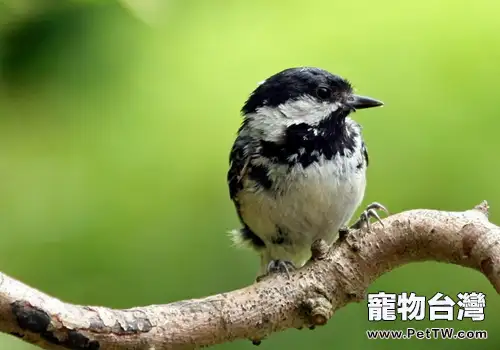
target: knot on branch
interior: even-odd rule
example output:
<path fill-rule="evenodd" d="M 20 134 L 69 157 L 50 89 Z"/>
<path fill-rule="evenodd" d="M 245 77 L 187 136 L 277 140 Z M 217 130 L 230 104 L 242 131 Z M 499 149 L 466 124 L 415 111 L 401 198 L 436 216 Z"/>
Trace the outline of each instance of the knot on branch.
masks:
<path fill-rule="evenodd" d="M 332 316 L 334 312 L 334 308 L 330 300 L 328 300 L 326 291 L 325 291 L 318 287 L 315 287 L 315 295 L 306 299 L 303 304 L 303 309 L 305 310 L 309 327 L 321 326 L 325 325 Z"/>
<path fill-rule="evenodd" d="M 482 212 L 487 218 L 489 215 L 489 206 L 486 200 L 484 200 L 473 208 L 476 210 L 478 210 Z"/>
<path fill-rule="evenodd" d="M 330 249 L 330 246 L 323 239 L 319 239 L 314 241 L 311 247 L 311 260 L 323 260 L 327 255 Z"/>

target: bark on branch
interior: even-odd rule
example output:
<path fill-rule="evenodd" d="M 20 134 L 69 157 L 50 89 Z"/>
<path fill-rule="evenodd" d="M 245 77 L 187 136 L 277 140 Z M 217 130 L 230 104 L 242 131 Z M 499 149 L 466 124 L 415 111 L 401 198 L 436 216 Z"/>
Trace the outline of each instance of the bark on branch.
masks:
<path fill-rule="evenodd" d="M 393 215 L 383 220 L 384 226 L 373 224 L 371 233 L 356 231 L 336 243 L 329 251 L 320 243 L 313 247 L 314 258 L 304 267 L 288 276 L 273 276 L 245 288 L 200 299 L 186 300 L 164 305 L 155 305 L 124 310 L 117 310 L 101 307 L 67 304 L 0 273 L 0 330 L 46 349 L 191 349 L 246 338 L 258 341 L 269 334 L 289 328 L 298 328 L 325 324 L 335 311 L 349 303 L 363 300 L 367 287 L 381 275 L 399 266 L 410 262 L 431 260 L 455 264 L 475 269 L 483 273 L 500 293 L 500 228 L 488 221 L 488 205 L 484 202 L 472 209 L 464 212 L 449 212 L 430 210 L 412 210 Z"/>

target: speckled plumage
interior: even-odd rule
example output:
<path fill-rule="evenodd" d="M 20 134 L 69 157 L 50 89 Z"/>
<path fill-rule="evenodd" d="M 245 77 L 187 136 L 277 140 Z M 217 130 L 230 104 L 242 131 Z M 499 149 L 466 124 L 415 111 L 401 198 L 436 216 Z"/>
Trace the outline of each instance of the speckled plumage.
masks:
<path fill-rule="evenodd" d="M 273 260 L 289 261 L 299 268 L 309 259 L 311 245 L 318 237 L 331 244 L 335 239 L 339 229 L 347 224 L 363 199 L 366 183 L 367 151 L 361 135 L 361 127 L 349 117 L 356 102 L 361 109 L 380 105 L 379 101 L 364 99 L 366 106 L 354 101 L 351 85 L 343 79 L 318 68 L 299 67 L 280 72 L 261 83 L 249 98 L 242 110 L 244 120 L 230 154 L 230 169 L 228 173 L 228 182 L 231 198 L 234 202 L 243 228 L 233 232 L 234 242 L 248 244 L 261 254 L 261 265 L 260 274 L 264 274 L 269 263 Z"/>

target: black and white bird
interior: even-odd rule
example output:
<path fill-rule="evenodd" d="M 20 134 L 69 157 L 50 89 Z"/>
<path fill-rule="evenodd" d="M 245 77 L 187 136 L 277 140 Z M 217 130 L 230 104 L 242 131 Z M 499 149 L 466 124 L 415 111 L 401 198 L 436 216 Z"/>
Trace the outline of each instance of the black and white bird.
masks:
<path fill-rule="evenodd" d="M 337 239 L 339 230 L 344 229 L 361 203 L 365 192 L 368 157 L 367 149 L 362 137 L 360 125 L 349 117 L 352 112 L 361 109 L 382 106 L 383 102 L 354 94 L 351 84 L 341 77 L 315 67 L 299 67 L 284 70 L 261 82 L 248 99 L 242 109 L 243 121 L 230 154 L 230 167 L 227 178 L 231 196 L 243 228 L 232 231 L 233 241 L 239 245 L 247 245 L 255 249 L 261 256 L 260 275 L 302 266 L 310 258 L 311 244 L 320 238 L 330 245 Z M 356 224 L 369 223 L 369 216 L 378 217 L 374 209 L 387 210 L 378 203 L 372 203 Z"/>

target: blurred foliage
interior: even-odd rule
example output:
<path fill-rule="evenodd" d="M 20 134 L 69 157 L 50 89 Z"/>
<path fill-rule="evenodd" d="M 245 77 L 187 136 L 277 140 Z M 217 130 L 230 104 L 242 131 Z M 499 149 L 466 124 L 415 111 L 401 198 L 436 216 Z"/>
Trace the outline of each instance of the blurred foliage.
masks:
<path fill-rule="evenodd" d="M 229 150 L 240 122 L 239 109 L 259 81 L 286 67 L 302 65 L 319 66 L 349 78 L 361 92 L 385 101 L 385 108 L 354 115 L 363 124 L 371 158 L 366 204 L 377 199 L 395 212 L 420 207 L 462 211 L 488 198 L 492 209 L 491 220 L 500 223 L 500 166 L 496 163 L 500 142 L 496 85 L 500 74 L 499 3 L 492 0 L 429 0 L 409 2 L 391 0 L 338 2 L 323 0 L 311 3 L 295 0 L 285 1 L 172 0 L 139 13 L 133 2 L 93 1 L 2 0 L 0 6 L 0 270 L 68 302 L 119 307 L 163 303 L 236 289 L 253 281 L 259 261 L 252 252 L 233 249 L 225 232 L 239 225 L 225 183 Z M 368 323 L 366 302 L 340 309 L 328 325 L 312 332 L 291 330 L 271 336 L 260 346 L 266 349 L 284 348 L 417 349 L 469 349 L 472 342 L 477 349 L 492 349 L 500 344 L 498 311 L 500 299 L 480 273 L 459 267 L 427 262 L 401 267 L 378 280 L 369 291 L 411 291 L 432 297 L 438 291 L 451 294 L 478 290 L 488 294 L 485 322 L 420 322 Z M 484 341 L 368 341 L 364 330 L 432 327 L 488 330 L 490 339 Z M 30 345 L 3 334 L 0 338 L 0 349 L 32 349 Z M 254 349 L 250 342 L 242 341 L 215 347 L 221 349 Z M 156 14 L 154 23 L 146 21 L 143 13 Z"/>

